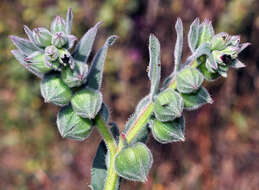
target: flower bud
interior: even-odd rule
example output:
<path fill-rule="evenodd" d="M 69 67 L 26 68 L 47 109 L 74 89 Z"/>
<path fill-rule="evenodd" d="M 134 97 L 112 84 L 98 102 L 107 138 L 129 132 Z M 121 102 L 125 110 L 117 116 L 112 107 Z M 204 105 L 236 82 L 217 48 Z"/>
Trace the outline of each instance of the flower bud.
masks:
<path fill-rule="evenodd" d="M 67 67 L 61 71 L 61 77 L 65 84 L 69 86 L 70 88 L 82 85 L 83 84 L 87 81 L 86 80 L 88 72 L 88 66 L 87 64 L 82 62 L 76 61 L 75 64 L 75 66 L 73 70 Z"/>
<path fill-rule="evenodd" d="M 56 32 L 63 32 L 65 33 L 66 24 L 64 19 L 60 16 L 56 16 L 54 20 L 52 21 L 51 26 L 51 31 L 54 35 Z"/>
<path fill-rule="evenodd" d="M 60 52 L 59 61 L 62 65 L 66 66 L 70 66 L 71 69 L 74 69 L 74 61 L 69 51 L 65 49 L 63 49 L 58 52 Z"/>
<path fill-rule="evenodd" d="M 37 28 L 36 27 L 33 31 L 33 36 L 35 40 L 35 42 L 38 46 L 42 47 L 46 47 L 50 45 L 51 45 L 52 34 L 45 28 L 41 27 Z"/>
<path fill-rule="evenodd" d="M 100 91 L 92 90 L 94 89 L 85 88 L 75 93 L 71 100 L 71 103 L 74 110 L 78 115 L 84 118 L 94 119 L 93 118 L 97 115 L 101 108 L 102 102 L 103 100 L 102 95 Z"/>
<path fill-rule="evenodd" d="M 82 141 L 84 140 L 90 135 L 92 127 L 92 123 L 91 120 L 78 116 L 73 110 L 71 106 L 70 105 L 62 108 L 59 112 L 57 116 L 57 123 L 58 129 L 60 133 L 63 138 L 69 138 L 75 140 Z"/>
<path fill-rule="evenodd" d="M 203 75 L 205 79 L 209 81 L 213 81 L 219 78 L 220 76 L 218 72 L 217 71 L 215 72 L 210 72 L 207 68 L 205 64 L 206 63 L 201 63 L 203 64 L 200 64 L 198 68 L 199 70 Z"/>
<path fill-rule="evenodd" d="M 66 35 L 62 32 L 56 32 L 52 37 L 52 45 L 56 46 L 57 48 L 61 48 L 65 45 L 67 44 L 68 40 Z"/>
<path fill-rule="evenodd" d="M 44 54 L 43 54 L 39 52 L 35 52 L 30 55 L 24 58 L 24 60 L 29 66 L 30 64 L 30 67 L 42 73 L 46 73 L 50 71 L 52 69 L 46 65 L 44 59 Z"/>
<path fill-rule="evenodd" d="M 211 44 L 211 48 L 209 48 L 213 51 L 214 50 L 223 50 L 226 46 L 228 39 L 229 38 L 227 33 L 221 32 L 223 33 L 216 34 L 216 35 L 212 37 Z"/>
<path fill-rule="evenodd" d="M 41 93 L 46 102 L 50 102 L 59 106 L 64 106 L 68 104 L 69 103 L 72 96 L 72 92 L 70 88 L 64 84 L 59 75 L 58 74 L 50 73 L 51 74 L 46 74 L 41 82 L 41 86 L 40 84 L 41 89 Z"/>
<path fill-rule="evenodd" d="M 145 144 L 139 142 L 139 143 L 134 144 L 127 147 L 118 152 L 115 158 L 115 169 L 119 176 L 126 179 L 134 181 L 139 181 L 144 182 L 147 180 L 147 176 L 152 166 L 153 160 L 152 154 Z"/>
<path fill-rule="evenodd" d="M 160 120 L 161 121 L 171 121 L 175 119 L 176 118 L 181 117 L 183 111 L 184 103 L 180 95 L 172 89 L 167 89 L 163 91 L 156 96 L 154 104 L 154 111 L 156 118 Z"/>
<path fill-rule="evenodd" d="M 152 133 L 153 137 L 159 142 L 164 144 L 167 143 L 182 141 L 185 141 L 184 134 L 185 123 L 183 115 L 182 117 L 181 117 L 169 122 L 162 122 L 156 119 L 152 121 L 151 120 L 151 125 Z"/>
<path fill-rule="evenodd" d="M 191 93 L 197 91 L 203 82 L 204 78 L 203 76 L 197 69 L 189 67 L 186 67 L 177 74 L 176 79 L 176 87 L 179 92 L 184 93 Z"/>
<path fill-rule="evenodd" d="M 59 56 L 59 52 L 57 48 L 55 46 L 51 45 L 51 46 L 46 47 L 45 52 L 46 57 L 49 61 L 53 61 L 57 60 Z"/>

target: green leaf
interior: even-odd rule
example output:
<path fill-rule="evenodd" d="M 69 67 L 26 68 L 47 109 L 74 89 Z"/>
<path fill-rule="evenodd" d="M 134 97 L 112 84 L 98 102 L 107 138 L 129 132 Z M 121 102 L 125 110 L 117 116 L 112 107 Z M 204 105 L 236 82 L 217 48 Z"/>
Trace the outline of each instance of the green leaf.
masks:
<path fill-rule="evenodd" d="M 92 167 L 91 174 L 91 183 L 90 188 L 93 190 L 103 190 L 105 184 L 105 180 L 107 175 L 107 168 L 105 162 L 105 158 L 107 153 L 107 149 L 103 140 L 99 145 Z"/>
<path fill-rule="evenodd" d="M 149 38 L 149 57 L 150 55 L 149 68 L 148 75 L 151 82 L 151 88 L 150 92 L 152 99 L 157 92 L 159 87 L 161 71 L 160 51 L 160 44 L 158 39 L 152 34 L 151 34 Z"/>
<path fill-rule="evenodd" d="M 181 61 L 182 52 L 183 42 L 183 26 L 182 22 L 180 18 L 177 18 L 177 23 L 176 21 L 175 27 L 177 34 L 177 38 L 175 46 L 174 55 L 175 61 L 174 65 L 175 63 L 175 70 L 174 70 L 175 72 L 179 71 L 180 67 L 179 68 Z"/>
<path fill-rule="evenodd" d="M 101 87 L 102 80 L 103 74 L 104 65 L 107 52 L 109 47 L 114 44 L 115 41 L 118 37 L 114 35 L 112 36 L 110 36 L 106 41 L 103 47 L 99 49 L 92 61 L 89 73 L 87 77 L 87 86 L 93 89 L 99 90 Z"/>
<path fill-rule="evenodd" d="M 110 113 L 109 109 L 105 103 L 102 103 L 102 106 L 100 112 L 101 115 L 105 121 L 106 122 L 108 122 L 110 117 Z"/>
<path fill-rule="evenodd" d="M 70 7 L 67 12 L 66 19 L 66 34 L 69 34 L 67 35 L 71 34 L 71 30 L 72 26 L 73 16 L 72 10 Z"/>
<path fill-rule="evenodd" d="M 96 25 L 87 31 L 78 43 L 75 48 L 75 51 L 73 52 L 73 56 L 75 60 L 83 62 L 87 62 L 89 56 L 91 52 L 92 48 L 96 35 L 98 29 L 101 23 L 102 22 L 98 22 Z"/>
<path fill-rule="evenodd" d="M 214 31 L 210 21 L 206 19 L 205 19 L 203 23 L 199 26 L 199 35 L 197 45 L 196 47 L 198 47 L 202 44 L 206 42 L 209 42 L 214 34 Z"/>
<path fill-rule="evenodd" d="M 40 78 L 43 78 L 44 73 L 37 69 L 38 68 L 33 67 L 33 65 L 32 64 L 28 64 L 28 63 L 24 61 L 25 56 L 18 50 L 12 50 L 11 52 L 19 63 L 23 66 L 29 71 L 35 75 Z"/>
<path fill-rule="evenodd" d="M 213 101 L 207 90 L 203 87 L 201 87 L 197 92 L 188 94 L 184 94 L 182 93 L 181 95 L 184 101 L 184 109 L 189 110 L 194 110 L 199 108 L 205 104 L 210 103 L 208 104 L 212 104 L 213 102 Z"/>
<path fill-rule="evenodd" d="M 208 43 L 204 43 L 198 47 L 192 55 L 188 57 L 186 61 L 186 65 L 190 64 L 191 63 L 195 60 L 204 55 L 209 56 L 211 53 L 210 48 L 210 44 Z"/>
<path fill-rule="evenodd" d="M 32 42 L 26 39 L 15 36 L 10 36 L 10 40 L 11 39 L 13 43 L 17 48 L 23 55 L 28 56 L 36 51 L 39 51 L 39 48 L 35 46 Z"/>
<path fill-rule="evenodd" d="M 189 47 L 193 53 L 195 51 L 197 42 L 198 42 L 199 26 L 199 20 L 200 19 L 196 18 L 191 25 L 190 28 L 188 35 L 188 43 Z"/>

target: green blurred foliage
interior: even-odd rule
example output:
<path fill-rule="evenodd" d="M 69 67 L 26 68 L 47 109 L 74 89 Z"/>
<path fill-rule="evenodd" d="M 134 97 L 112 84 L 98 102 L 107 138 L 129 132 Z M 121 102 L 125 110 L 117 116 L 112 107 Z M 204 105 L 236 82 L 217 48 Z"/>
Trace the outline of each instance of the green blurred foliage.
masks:
<path fill-rule="evenodd" d="M 93 53 L 102 46 L 107 36 L 114 34 L 121 36 L 118 42 L 109 51 L 105 71 L 103 90 L 105 100 L 112 110 L 112 119 L 118 123 L 121 129 L 140 98 L 148 92 L 149 86 L 148 79 L 145 74 L 148 61 L 148 52 L 147 43 L 149 33 L 155 33 L 161 41 L 162 51 L 163 77 L 169 74 L 173 66 L 172 53 L 176 35 L 172 26 L 178 16 L 183 19 L 186 35 L 189 25 L 196 16 L 201 19 L 208 18 L 212 20 L 217 32 L 224 31 L 234 34 L 240 33 L 243 41 L 250 41 L 253 45 L 240 56 L 249 66 L 245 69 L 237 72 L 231 71 L 228 80 L 220 80 L 208 86 L 216 104 L 206 106 L 199 111 L 187 114 L 187 142 L 162 146 L 150 138 L 148 144 L 153 152 L 155 162 L 147 184 L 124 182 L 121 189 L 151 189 L 156 190 L 201 189 L 256 189 L 259 185 L 258 175 L 259 167 L 255 159 L 259 157 L 258 147 L 259 137 L 256 131 L 259 121 L 258 115 L 259 111 L 259 77 L 258 73 L 259 65 L 259 35 L 259 3 L 255 0 L 217 0 L 213 1 L 203 0 L 101 0 L 0 0 L 0 189 L 16 190 L 51 189 L 86 189 L 90 181 L 90 167 L 100 138 L 95 132 L 87 141 L 80 143 L 62 139 L 58 133 L 55 123 L 56 112 L 60 109 L 53 105 L 44 104 L 40 95 L 39 80 L 23 68 L 11 55 L 10 50 L 14 48 L 8 36 L 12 35 L 25 36 L 23 29 L 24 23 L 31 28 L 39 26 L 49 26 L 53 17 L 57 14 L 64 16 L 68 7 L 72 7 L 74 15 L 74 20 L 72 32 L 78 37 L 82 36 L 86 30 L 99 21 L 103 21 L 103 26 L 97 36 Z M 190 52 L 185 45 L 184 56 L 186 57 Z"/>

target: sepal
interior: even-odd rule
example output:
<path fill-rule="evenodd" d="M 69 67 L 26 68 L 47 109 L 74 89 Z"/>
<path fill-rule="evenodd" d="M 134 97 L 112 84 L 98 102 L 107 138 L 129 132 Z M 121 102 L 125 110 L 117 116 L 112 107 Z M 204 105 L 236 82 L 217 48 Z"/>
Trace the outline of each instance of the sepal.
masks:
<path fill-rule="evenodd" d="M 213 101 L 207 90 L 203 87 L 202 87 L 196 92 L 188 94 L 184 94 L 182 93 L 181 95 L 183 99 L 184 103 L 184 109 L 187 110 L 195 110 L 208 103 L 211 104 L 213 103 Z"/>
<path fill-rule="evenodd" d="M 49 31 L 49 30 L 43 27 L 38 27 L 33 30 L 33 36 L 36 44 L 40 47 L 46 47 L 50 45 L 51 45 L 52 34 Z"/>
<path fill-rule="evenodd" d="M 58 74 L 54 73 L 48 73 L 50 74 L 46 74 L 41 82 L 40 89 L 41 87 L 41 94 L 46 102 L 50 102 L 56 105 L 60 106 L 64 106 L 68 104 L 69 104 L 70 101 L 72 96 L 72 92 L 70 88 L 66 85 L 63 82 Z"/>
<path fill-rule="evenodd" d="M 58 14 L 52 22 L 51 25 L 51 31 L 54 35 L 56 32 L 61 32 L 66 33 L 66 24 L 65 20 L 60 16 Z"/>
<path fill-rule="evenodd" d="M 176 87 L 179 92 L 184 93 L 191 93 L 197 91 L 200 87 L 203 82 L 204 78 L 203 76 L 197 69 L 189 67 L 186 67 L 179 72 L 176 77 Z"/>
<path fill-rule="evenodd" d="M 185 123 L 184 116 L 181 117 L 176 119 L 172 121 L 166 122 L 159 121 L 158 119 L 155 119 L 150 122 L 153 137 L 159 142 L 163 144 L 174 142 L 184 141 L 185 139 L 184 135 Z"/>
<path fill-rule="evenodd" d="M 71 106 L 70 105 L 68 106 L 62 107 L 57 116 L 57 123 L 58 129 L 60 133 L 63 138 L 68 138 L 74 140 L 83 141 L 90 135 L 92 127 L 92 123 L 91 120 L 78 116 L 73 110 Z"/>
<path fill-rule="evenodd" d="M 152 166 L 153 160 L 152 154 L 145 144 L 139 142 L 139 143 L 134 144 L 127 147 L 118 152 L 115 157 L 115 169 L 118 175 L 122 177 L 123 178 L 133 181 L 138 181 L 143 182 L 147 181 L 147 176 Z"/>
<path fill-rule="evenodd" d="M 102 105 L 103 99 L 101 92 L 93 89 L 87 88 L 77 91 L 72 98 L 71 103 L 74 110 L 78 115 L 84 118 L 94 119 L 100 110 Z"/>
<path fill-rule="evenodd" d="M 181 97 L 177 92 L 172 89 L 169 88 L 161 92 L 156 96 L 154 104 L 154 112 L 157 119 L 161 121 L 171 121 L 182 116 L 183 109 L 184 105 L 183 101 Z"/>

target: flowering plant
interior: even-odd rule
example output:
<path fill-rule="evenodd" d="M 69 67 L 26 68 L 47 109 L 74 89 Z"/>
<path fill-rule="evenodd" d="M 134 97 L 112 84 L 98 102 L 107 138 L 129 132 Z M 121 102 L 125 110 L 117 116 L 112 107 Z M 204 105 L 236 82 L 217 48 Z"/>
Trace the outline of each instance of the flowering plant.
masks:
<path fill-rule="evenodd" d="M 98 23 L 93 27 L 75 44 L 77 38 L 71 33 L 73 15 L 70 8 L 65 19 L 59 16 L 54 19 L 49 30 L 41 27 L 32 30 L 25 26 L 24 28 L 29 40 L 14 36 L 10 37 L 17 49 L 12 51 L 16 59 L 28 70 L 41 79 L 41 94 L 46 102 L 62 107 L 57 115 L 57 127 L 62 137 L 80 141 L 85 140 L 96 126 L 103 139 L 98 148 L 92 169 L 92 179 L 90 187 L 94 190 L 118 190 L 121 179 L 145 182 L 153 161 L 152 153 L 145 144 L 149 132 L 159 143 L 167 143 L 185 141 L 184 131 L 185 127 L 184 110 L 195 110 L 207 103 L 212 104 L 213 100 L 207 90 L 202 85 L 204 80 L 213 81 L 221 76 L 226 77 L 230 67 L 235 68 L 246 67 L 243 63 L 238 60 L 238 54 L 250 44 L 241 42 L 239 36 L 232 36 L 225 33 L 215 34 L 211 23 L 207 20 L 200 23 L 199 19 L 195 19 L 191 25 L 188 35 L 188 45 L 192 53 L 182 65 L 183 28 L 182 21 L 178 18 L 175 27 L 177 34 L 177 39 L 174 51 L 174 70 L 160 86 L 161 69 L 159 40 L 152 33 L 149 38 L 149 48 L 150 60 L 148 68 L 148 76 L 151 83 L 150 92 L 138 104 L 134 113 L 127 122 L 124 129 L 121 133 L 115 123 L 109 124 L 109 110 L 103 99 L 100 89 L 102 82 L 103 69 L 108 48 L 114 44 L 117 36 L 110 36 L 91 61 L 90 67 L 88 70 L 88 59 L 91 52 L 97 31 L 101 23 Z"/>

